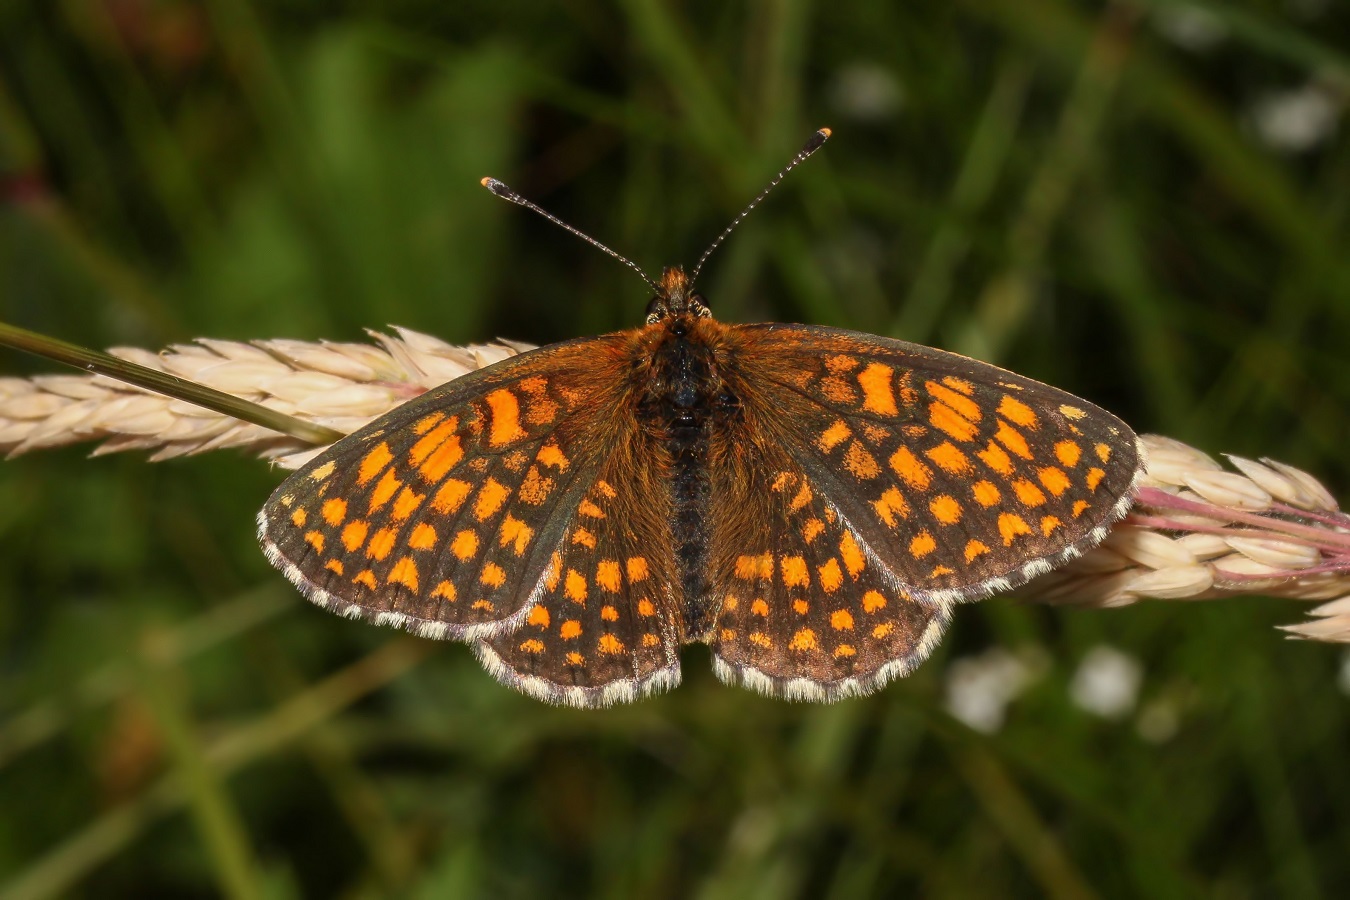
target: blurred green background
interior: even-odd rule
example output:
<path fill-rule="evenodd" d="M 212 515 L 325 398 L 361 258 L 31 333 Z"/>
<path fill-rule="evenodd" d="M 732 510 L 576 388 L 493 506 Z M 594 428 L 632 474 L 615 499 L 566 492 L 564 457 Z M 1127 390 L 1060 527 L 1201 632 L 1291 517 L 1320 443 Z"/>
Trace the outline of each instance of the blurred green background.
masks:
<path fill-rule="evenodd" d="M 491 173 L 652 270 L 691 260 L 818 125 L 836 137 L 718 251 L 701 286 L 720 319 L 823 322 L 977 354 L 1098 401 L 1133 423 L 1211 450 L 1277 458 L 1306 468 L 1349 497 L 1350 313 L 1350 7 L 1339 0 L 1248 0 L 1244 2 L 969 0 L 954 3 L 432 2 L 10 0 L 0 3 L 0 319 L 87 345 L 160 347 L 198 337 L 362 339 L 362 329 L 400 323 L 459 343 L 501 336 L 541 343 L 638 324 L 648 292 L 625 268 L 478 186 Z M 151 466 L 137 455 L 89 460 L 78 447 L 0 465 L 0 896 L 795 896 L 1334 897 L 1350 891 L 1350 689 L 1340 648 L 1282 641 L 1272 628 L 1301 610 L 1269 600 L 1065 612 L 994 601 L 963 609 L 943 646 L 917 674 L 868 699 L 815 708 L 776 702 L 717 684 L 702 647 L 685 652 L 685 685 L 660 699 L 598 713 L 552 709 L 496 685 L 459 644 L 436 645 L 327 615 L 305 603 L 264 560 L 253 539 L 253 514 L 282 475 L 231 452 Z M 1093 672 L 1122 689 L 1113 703 L 1091 700 Z M 6 375 L 54 368 L 4 352 Z"/>

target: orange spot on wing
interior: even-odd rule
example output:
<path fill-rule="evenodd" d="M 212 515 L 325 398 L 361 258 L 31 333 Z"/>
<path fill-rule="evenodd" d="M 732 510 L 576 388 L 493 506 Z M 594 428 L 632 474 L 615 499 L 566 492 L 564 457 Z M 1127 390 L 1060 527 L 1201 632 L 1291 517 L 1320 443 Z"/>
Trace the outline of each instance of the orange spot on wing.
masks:
<path fill-rule="evenodd" d="M 965 475 L 970 473 L 973 468 L 967 456 L 950 442 L 945 442 L 928 450 L 926 454 L 931 460 L 947 473 L 957 475 Z"/>
<path fill-rule="evenodd" d="M 1059 407 L 1060 413 L 1070 420 L 1080 420 L 1086 416 L 1086 412 L 1079 408 L 1069 405 L 1063 405 Z"/>
<path fill-rule="evenodd" d="M 545 444 L 540 449 L 536 458 L 541 464 L 557 468 L 561 471 L 565 471 L 570 465 L 569 459 L 556 444 Z"/>
<path fill-rule="evenodd" d="M 322 515 L 325 521 L 331 526 L 336 527 L 344 521 L 347 509 L 347 505 L 345 501 L 337 498 L 333 498 L 325 501 L 322 506 Z"/>
<path fill-rule="evenodd" d="M 451 435 L 436 447 L 424 461 L 417 465 L 419 475 L 429 483 L 439 482 L 453 469 L 464 456 L 459 435 Z M 451 420 L 447 425 L 453 425 L 455 420 Z M 430 439 L 430 435 L 422 440 Z"/>
<path fill-rule="evenodd" d="M 886 416 L 897 416 L 898 411 L 891 385 L 892 368 L 883 364 L 873 362 L 857 375 L 857 380 L 864 393 L 863 409 Z"/>
<path fill-rule="evenodd" d="M 527 619 L 527 624 L 538 627 L 546 628 L 550 625 L 551 617 L 547 608 L 541 604 L 534 607 L 530 612 Z"/>
<path fill-rule="evenodd" d="M 571 640 L 579 637 L 582 633 L 581 623 L 577 620 L 568 620 L 561 625 L 559 634 L 562 639 L 567 640 Z"/>
<path fill-rule="evenodd" d="M 1072 441 L 1064 440 L 1056 443 L 1054 449 L 1057 458 L 1064 465 L 1071 468 L 1077 465 L 1081 457 L 1082 450 L 1078 444 Z"/>
<path fill-rule="evenodd" d="M 986 448 L 976 454 L 990 469 L 1003 476 L 1011 476 L 1014 471 L 1011 459 L 1003 449 L 991 440 Z"/>
<path fill-rule="evenodd" d="M 809 610 L 809 604 L 803 599 L 798 599 L 793 600 L 792 605 L 793 611 L 800 615 L 806 615 Z"/>
<path fill-rule="evenodd" d="M 839 644 L 832 653 L 835 658 L 848 657 L 856 656 L 856 651 L 851 645 L 845 644 Z"/>
<path fill-rule="evenodd" d="M 598 586 L 609 592 L 617 593 L 622 586 L 622 582 L 620 566 L 617 560 L 603 560 L 598 563 L 595 579 Z"/>
<path fill-rule="evenodd" d="M 302 508 L 298 508 L 291 514 L 291 521 L 295 527 L 302 527 L 306 524 L 307 518 L 307 512 Z"/>
<path fill-rule="evenodd" d="M 828 593 L 834 593 L 842 584 L 844 578 L 837 559 L 831 558 L 824 564 L 816 568 L 822 588 Z"/>
<path fill-rule="evenodd" d="M 769 608 L 767 602 L 761 598 L 756 598 L 752 603 L 750 609 L 752 614 L 764 617 L 769 616 Z"/>
<path fill-rule="evenodd" d="M 325 541 L 324 535 L 317 531 L 310 531 L 305 534 L 304 539 L 316 551 L 321 553 L 324 549 Z"/>
<path fill-rule="evenodd" d="M 935 401 L 929 405 L 929 421 L 932 426 L 942 431 L 958 441 L 967 442 L 973 440 L 978 430 L 976 425 L 962 416 L 954 409 L 946 403 Z M 966 398 L 961 398 L 967 402 L 971 402 Z"/>
<path fill-rule="evenodd" d="M 406 520 L 421 504 L 425 495 L 415 493 L 405 486 L 395 501 L 392 512 L 393 518 L 397 521 Z"/>
<path fill-rule="evenodd" d="M 1043 486 L 1053 495 L 1057 497 L 1063 494 L 1070 486 L 1070 480 L 1062 470 L 1054 467 L 1045 467 L 1038 470 L 1038 478 Z"/>
<path fill-rule="evenodd" d="M 459 560 L 468 560 L 476 554 L 479 546 L 479 540 L 477 534 L 471 530 L 466 529 L 458 532 L 451 546 L 452 551 Z"/>
<path fill-rule="evenodd" d="M 1095 491 L 1102 480 L 1105 476 L 1105 472 L 1099 468 L 1090 468 L 1085 479 L 1089 490 Z"/>
<path fill-rule="evenodd" d="M 458 420 L 456 416 L 441 424 L 429 432 L 416 432 L 424 435 L 413 446 L 409 451 L 408 459 L 411 466 L 415 468 L 421 466 L 431 454 L 454 434 L 458 426 Z M 432 417 L 427 417 L 421 421 L 425 422 Z"/>
<path fill-rule="evenodd" d="M 807 566 L 803 558 L 799 556 L 786 556 L 781 559 L 781 571 L 784 584 L 789 587 L 800 587 L 809 585 L 809 574 Z"/>
<path fill-rule="evenodd" d="M 450 514 L 458 510 L 472 489 L 472 484 L 456 479 L 449 479 L 443 483 L 431 501 L 432 508 L 441 514 Z"/>
<path fill-rule="evenodd" d="M 619 617 L 617 609 L 611 605 L 605 605 L 601 611 L 601 618 L 606 621 L 617 621 Z"/>
<path fill-rule="evenodd" d="M 444 418 L 444 413 L 436 412 L 422 418 L 416 422 L 413 428 L 414 432 L 419 435 L 424 435 Z"/>
<path fill-rule="evenodd" d="M 999 531 L 1005 546 L 1009 546 L 1017 536 L 1031 533 L 1031 528 L 1023 518 L 1016 513 L 1000 513 L 998 520 Z"/>
<path fill-rule="evenodd" d="M 757 580 L 771 577 L 773 572 L 773 556 L 770 552 L 757 555 L 743 555 L 737 558 L 734 568 L 734 573 L 737 578 L 744 580 Z"/>
<path fill-rule="evenodd" d="M 486 395 L 484 399 L 491 411 L 490 418 L 489 443 L 495 447 L 504 446 L 524 438 L 526 434 L 519 424 L 519 404 L 514 394 L 508 390 L 499 389 Z"/>
<path fill-rule="evenodd" d="M 974 388 L 972 383 L 954 376 L 946 376 L 942 379 L 942 383 L 948 387 L 964 395 L 969 396 L 973 393 Z"/>
<path fill-rule="evenodd" d="M 751 642 L 764 649 L 772 649 L 772 642 L 766 635 L 761 632 L 754 632 L 747 636 Z"/>
<path fill-rule="evenodd" d="M 483 567 L 479 579 L 480 583 L 494 589 L 502 586 L 506 579 L 506 574 L 502 567 L 494 563 L 488 562 Z"/>
<path fill-rule="evenodd" d="M 935 539 L 929 531 L 925 530 L 914 537 L 911 541 L 909 547 L 909 551 L 914 558 L 921 558 L 935 551 L 937 546 Z"/>
<path fill-rule="evenodd" d="M 576 666 L 582 665 L 584 661 L 582 654 L 575 652 L 570 652 L 566 655 L 566 659 L 569 665 Z"/>
<path fill-rule="evenodd" d="M 1001 498 L 1001 493 L 994 484 L 986 480 L 982 480 L 975 483 L 972 487 L 972 492 L 975 499 L 981 506 L 987 508 L 998 503 Z"/>
<path fill-rule="evenodd" d="M 390 500 L 403 484 L 396 476 L 393 469 L 388 469 L 381 478 L 371 495 L 369 501 L 368 512 L 372 513 L 379 509 Z"/>
<path fill-rule="evenodd" d="M 522 556 L 533 536 L 534 531 L 524 522 L 507 513 L 499 528 L 499 545 L 503 547 L 512 545 L 516 556 Z"/>
<path fill-rule="evenodd" d="M 1035 412 L 1023 402 L 1009 395 L 1004 395 L 999 405 L 998 412 L 1015 424 L 1034 430 L 1038 428 L 1040 422 Z"/>
<path fill-rule="evenodd" d="M 564 591 L 567 597 L 574 602 L 585 605 L 588 594 L 588 585 L 585 577 L 574 569 L 569 568 L 566 574 L 564 586 Z"/>
<path fill-rule="evenodd" d="M 621 653 L 626 649 L 623 644 L 618 638 L 611 634 L 605 634 L 600 637 L 598 645 L 600 652 L 611 655 Z"/>
<path fill-rule="evenodd" d="M 353 579 L 353 583 L 363 585 L 372 590 L 377 589 L 377 583 L 373 572 L 369 570 L 363 570 L 356 575 Z"/>
<path fill-rule="evenodd" d="M 355 552 L 365 541 L 368 531 L 368 522 L 356 520 L 347 525 L 342 532 L 341 539 L 348 552 Z"/>
<path fill-rule="evenodd" d="M 647 562 L 644 557 L 630 557 L 626 563 L 626 568 L 628 579 L 631 584 L 640 582 L 646 579 L 649 573 Z"/>
<path fill-rule="evenodd" d="M 872 590 L 865 593 L 862 600 L 865 612 L 872 614 L 887 606 L 887 601 L 884 595 L 877 591 Z"/>
<path fill-rule="evenodd" d="M 939 522 L 946 525 L 954 524 L 960 521 L 962 514 L 961 504 L 954 498 L 949 495 L 941 495 L 929 503 L 929 510 Z"/>
<path fill-rule="evenodd" d="M 817 445 L 822 451 L 828 453 L 853 434 L 843 419 L 836 421 L 819 436 Z"/>
<path fill-rule="evenodd" d="M 1024 436 L 1005 421 L 1000 418 L 998 429 L 995 434 L 995 438 L 1014 454 L 1024 459 L 1031 459 L 1033 455 Z"/>
<path fill-rule="evenodd" d="M 492 478 L 488 478 L 479 490 L 474 509 L 474 514 L 477 520 L 482 522 L 494 515 L 502 506 L 509 495 L 511 491 Z"/>
<path fill-rule="evenodd" d="M 393 459 L 393 455 L 387 443 L 381 442 L 369 451 L 360 462 L 358 470 L 358 484 L 364 486 L 383 470 Z"/>
<path fill-rule="evenodd" d="M 643 647 L 648 648 L 656 647 L 660 645 L 660 641 L 657 635 L 652 633 L 643 634 L 641 642 Z"/>
<path fill-rule="evenodd" d="M 795 633 L 789 645 L 789 649 L 801 651 L 811 651 L 819 649 L 815 633 L 810 629 L 801 629 Z"/>
<path fill-rule="evenodd" d="M 967 563 L 971 562 L 978 557 L 990 552 L 990 548 L 982 542 L 977 540 L 969 540 L 963 552 Z"/>
<path fill-rule="evenodd" d="M 872 630 L 872 638 L 879 640 L 883 639 L 890 635 L 894 628 L 894 623 L 883 623 L 878 625 Z"/>
<path fill-rule="evenodd" d="M 396 530 L 388 528 L 382 528 L 375 532 L 371 537 L 366 549 L 366 557 L 378 560 L 383 560 L 393 548 L 396 537 Z"/>
<path fill-rule="evenodd" d="M 655 608 L 650 599 L 643 597 L 638 602 L 637 607 L 639 615 L 643 617 L 652 617 L 655 613 Z"/>
<path fill-rule="evenodd" d="M 866 480 L 876 478 L 880 473 L 880 468 L 874 457 L 865 449 L 861 443 L 855 440 L 850 443 L 845 453 L 843 464 L 846 470 L 860 480 Z"/>
<path fill-rule="evenodd" d="M 418 571 L 415 564 L 411 558 L 404 556 L 396 562 L 387 579 L 389 584 L 400 584 L 414 592 L 418 591 Z"/>
<path fill-rule="evenodd" d="M 888 527 L 895 528 L 899 520 L 907 519 L 910 511 L 908 505 L 903 496 L 897 488 L 892 487 L 884 491 L 881 496 L 872 504 L 878 515 Z"/>
<path fill-rule="evenodd" d="M 938 565 L 930 573 L 930 578 L 937 578 L 954 574 L 954 570 L 944 565 Z"/>
<path fill-rule="evenodd" d="M 330 559 L 325 564 L 325 569 L 333 572 L 340 576 L 344 571 L 343 563 L 339 560 L 335 559 Z"/>
<path fill-rule="evenodd" d="M 330 460 L 311 471 L 308 477 L 315 481 L 323 481 L 333 474 L 336 468 L 334 461 Z M 285 506 L 290 504 L 285 501 L 288 499 L 283 496 L 282 501 Z"/>
<path fill-rule="evenodd" d="M 932 471 L 911 452 L 908 447 L 902 446 L 890 458 L 889 463 L 891 467 L 902 479 L 909 486 L 915 489 L 924 490 L 928 488 L 931 482 Z"/>
<path fill-rule="evenodd" d="M 443 599 L 453 603 L 456 600 L 457 596 L 456 590 L 453 584 L 448 581 L 441 581 L 432 592 L 430 596 L 434 599 Z"/>
<path fill-rule="evenodd" d="M 853 616 L 846 610 L 840 609 L 831 613 L 830 622 L 832 628 L 837 631 L 852 630 L 854 626 Z"/>
<path fill-rule="evenodd" d="M 589 500 L 583 500 L 578 508 L 579 514 L 593 518 L 600 519 L 605 518 L 605 512 Z"/>
<path fill-rule="evenodd" d="M 1082 500 L 1078 500 L 1073 504 L 1072 513 L 1075 518 L 1079 517 L 1085 511 L 1090 508 L 1090 504 L 1086 501 Z"/>
<path fill-rule="evenodd" d="M 1018 479 L 1011 484 L 1020 502 L 1029 507 L 1038 507 L 1046 502 L 1046 497 L 1042 491 L 1027 479 Z"/>
<path fill-rule="evenodd" d="M 925 383 L 925 388 L 934 399 L 947 406 L 957 414 L 970 422 L 977 423 L 982 420 L 982 412 L 979 406 L 963 392 L 957 392 L 944 385 L 930 381 Z"/>
<path fill-rule="evenodd" d="M 839 548 L 841 558 L 850 576 L 856 579 L 865 567 L 865 558 L 851 532 L 846 531 L 840 541 Z"/>
<path fill-rule="evenodd" d="M 524 652 L 532 654 L 539 654 L 544 651 L 545 645 L 537 639 L 532 638 L 523 642 L 519 645 L 519 649 Z"/>
<path fill-rule="evenodd" d="M 1103 443 L 1097 443 L 1094 448 L 1096 455 L 1102 463 L 1108 463 L 1112 454 L 1112 450 L 1110 446 Z"/>
<path fill-rule="evenodd" d="M 825 530 L 825 525 L 820 519 L 812 518 L 807 521 L 803 526 L 802 533 L 804 541 L 809 545 Z"/>
<path fill-rule="evenodd" d="M 578 528 L 573 529 L 571 537 L 571 542 L 591 549 L 595 548 L 597 544 L 596 536 L 590 531 L 584 528 Z"/>
<path fill-rule="evenodd" d="M 791 511 L 795 512 L 799 510 L 810 502 L 813 496 L 809 484 L 803 480 L 799 490 L 790 502 L 789 507 Z"/>
<path fill-rule="evenodd" d="M 1044 536 L 1048 536 L 1054 531 L 1062 526 L 1061 520 L 1054 516 L 1046 516 L 1041 519 L 1040 527 Z"/>

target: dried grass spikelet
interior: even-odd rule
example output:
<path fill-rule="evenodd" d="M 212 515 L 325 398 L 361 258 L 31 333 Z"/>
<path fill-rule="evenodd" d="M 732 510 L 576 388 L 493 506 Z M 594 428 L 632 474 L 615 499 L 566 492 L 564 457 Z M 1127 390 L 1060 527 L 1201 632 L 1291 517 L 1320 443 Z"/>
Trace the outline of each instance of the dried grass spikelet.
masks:
<path fill-rule="evenodd" d="M 1200 600 L 1256 594 L 1320 602 L 1309 621 L 1284 628 L 1294 637 L 1350 643 L 1350 519 L 1316 478 L 1283 463 L 1228 457 L 1236 471 L 1228 471 L 1205 453 L 1169 437 L 1143 436 L 1149 454 L 1147 472 L 1132 512 L 1094 551 L 1021 587 L 1016 596 L 1033 601 L 1067 606 L 1116 607 L 1143 599 Z M 372 333 L 375 344 L 275 340 L 246 343 L 204 340 L 158 353 L 122 348 L 114 354 L 341 432 L 351 432 L 425 390 L 531 347 L 506 341 L 460 348 L 412 330 L 395 328 L 396 336 Z M 12 456 L 39 448 L 99 440 L 95 454 L 146 448 L 154 461 L 226 447 L 240 447 L 287 468 L 296 468 L 320 450 L 299 440 L 102 376 L 52 375 L 30 378 L 0 378 L 0 447 Z"/>
<path fill-rule="evenodd" d="M 210 387 L 347 434 L 425 390 L 530 348 L 528 344 L 505 342 L 459 347 L 408 329 L 395 328 L 396 336 L 371 332 L 376 344 L 267 340 L 248 343 L 203 339 L 156 354 L 136 348 L 117 348 L 112 355 Z M 31 378 L 0 378 L 0 449 L 14 456 L 36 449 L 89 441 L 103 441 L 93 455 L 129 450 L 151 450 L 154 461 L 229 447 L 241 448 L 289 469 L 297 468 L 319 450 L 297 439 L 104 376 L 77 375 L 41 375 Z"/>
<path fill-rule="evenodd" d="M 1148 449 L 1147 471 L 1132 511 L 1094 551 L 1022 587 L 1017 596 L 1037 602 L 1070 606 L 1118 607 L 1143 599 L 1201 600 L 1257 594 L 1323 603 L 1310 611 L 1311 620 L 1283 628 L 1294 637 L 1350 643 L 1350 515 L 1341 512 L 1331 494 L 1310 474 L 1276 461 L 1227 456 L 1236 471 L 1228 471 L 1207 454 L 1176 440 L 1152 434 L 1141 437 Z"/>

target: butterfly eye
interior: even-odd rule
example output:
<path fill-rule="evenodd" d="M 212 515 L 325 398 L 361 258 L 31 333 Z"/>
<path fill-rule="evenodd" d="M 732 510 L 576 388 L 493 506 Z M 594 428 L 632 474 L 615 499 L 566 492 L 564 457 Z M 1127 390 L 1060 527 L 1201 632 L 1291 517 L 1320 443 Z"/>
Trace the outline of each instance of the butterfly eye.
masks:
<path fill-rule="evenodd" d="M 666 306 L 662 297 L 658 296 L 654 296 L 647 305 L 645 317 L 648 324 L 653 324 L 668 315 L 668 311 Z"/>
<path fill-rule="evenodd" d="M 712 318 L 712 313 L 701 294 L 693 294 L 689 300 L 689 307 L 691 312 L 698 317 L 705 318 Z"/>

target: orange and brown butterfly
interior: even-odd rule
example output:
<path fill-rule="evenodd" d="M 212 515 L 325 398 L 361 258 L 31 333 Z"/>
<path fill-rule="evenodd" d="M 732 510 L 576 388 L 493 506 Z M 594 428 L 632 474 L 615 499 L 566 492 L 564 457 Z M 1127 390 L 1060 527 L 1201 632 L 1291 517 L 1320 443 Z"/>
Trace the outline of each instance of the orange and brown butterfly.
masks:
<path fill-rule="evenodd" d="M 867 693 L 918 666 L 939 640 L 954 604 L 1014 587 L 1093 548 L 1128 509 L 1143 453 L 1129 426 L 1086 400 L 987 364 L 924 346 L 830 327 L 718 323 L 681 268 L 668 268 L 656 284 L 644 327 L 528 351 L 432 390 L 336 443 L 281 484 L 259 515 L 259 536 L 269 558 L 314 602 L 340 614 L 403 627 L 425 637 L 468 640 L 487 669 L 503 683 L 550 702 L 588 708 L 630 700 L 676 686 L 684 643 L 709 643 L 718 677 L 776 697 L 825 701 Z M 822 129 L 770 186 L 824 142 Z M 497 181 L 485 181 L 498 195 L 537 209 Z"/>

